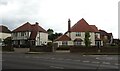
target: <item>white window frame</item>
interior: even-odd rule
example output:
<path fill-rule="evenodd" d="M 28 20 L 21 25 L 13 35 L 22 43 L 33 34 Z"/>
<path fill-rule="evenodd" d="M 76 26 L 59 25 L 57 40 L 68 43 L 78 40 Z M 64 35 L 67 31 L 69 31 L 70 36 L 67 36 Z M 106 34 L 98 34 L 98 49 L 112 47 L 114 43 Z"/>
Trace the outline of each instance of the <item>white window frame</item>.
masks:
<path fill-rule="evenodd" d="M 81 32 L 76 32 L 76 36 L 81 36 Z"/>
<path fill-rule="evenodd" d="M 62 41 L 62 45 L 68 45 L 68 42 L 66 41 Z"/>
<path fill-rule="evenodd" d="M 75 45 L 81 45 L 83 43 L 79 41 L 75 41 L 74 44 Z"/>

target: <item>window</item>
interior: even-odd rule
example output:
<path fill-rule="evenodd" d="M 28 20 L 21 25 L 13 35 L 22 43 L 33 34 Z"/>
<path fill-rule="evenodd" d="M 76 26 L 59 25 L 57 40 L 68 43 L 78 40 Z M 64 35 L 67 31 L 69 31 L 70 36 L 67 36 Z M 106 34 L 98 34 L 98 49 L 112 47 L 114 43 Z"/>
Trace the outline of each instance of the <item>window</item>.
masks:
<path fill-rule="evenodd" d="M 21 32 L 21 36 L 24 36 L 24 32 Z"/>
<path fill-rule="evenodd" d="M 14 33 L 15 37 L 17 37 L 17 33 Z"/>
<path fill-rule="evenodd" d="M 63 45 L 67 45 L 68 44 L 67 41 L 63 41 L 62 44 Z"/>
<path fill-rule="evenodd" d="M 81 33 L 80 32 L 76 32 L 76 36 L 81 36 Z"/>
<path fill-rule="evenodd" d="M 76 42 L 75 40 L 74 45 L 81 45 L 81 42 L 77 41 Z"/>

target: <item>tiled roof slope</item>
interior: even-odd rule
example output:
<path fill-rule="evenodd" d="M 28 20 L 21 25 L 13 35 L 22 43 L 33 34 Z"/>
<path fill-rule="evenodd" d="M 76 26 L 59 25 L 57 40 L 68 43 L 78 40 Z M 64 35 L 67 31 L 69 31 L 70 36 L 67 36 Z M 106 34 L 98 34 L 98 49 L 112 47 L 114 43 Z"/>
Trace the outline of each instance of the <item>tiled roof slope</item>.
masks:
<path fill-rule="evenodd" d="M 0 32 L 5 33 L 11 33 L 11 31 L 5 26 L 1 25 L 0 28 Z"/>
<path fill-rule="evenodd" d="M 31 24 L 28 22 L 26 23 L 12 31 L 13 32 L 22 32 L 27 31 L 31 31 Z"/>
<path fill-rule="evenodd" d="M 46 32 L 44 33 L 48 32 L 42 28 L 42 27 L 37 24 L 39 23 L 37 23 L 33 25 L 32 25 L 28 22 L 26 23 L 14 30 L 11 32 L 18 32 L 31 31 L 35 31 Z"/>
<path fill-rule="evenodd" d="M 70 31 L 73 32 L 87 32 L 85 31 L 93 32 L 97 32 L 91 27 L 90 26 L 83 18 L 77 22 L 73 27 L 71 27 Z"/>
<path fill-rule="evenodd" d="M 70 41 L 72 39 L 65 34 L 63 35 L 62 35 L 55 40 L 56 41 Z"/>
<path fill-rule="evenodd" d="M 94 29 L 95 32 L 100 32 L 96 26 L 94 25 L 90 25 L 91 28 Z"/>
<path fill-rule="evenodd" d="M 26 23 L 14 30 L 11 32 L 23 32 L 30 31 L 31 33 L 30 38 L 28 39 L 35 40 L 36 36 L 37 36 L 37 32 L 42 32 L 47 33 L 46 29 L 45 31 L 41 26 L 40 27 L 36 21 L 36 24 L 31 25 L 28 21 L 27 23 Z"/>

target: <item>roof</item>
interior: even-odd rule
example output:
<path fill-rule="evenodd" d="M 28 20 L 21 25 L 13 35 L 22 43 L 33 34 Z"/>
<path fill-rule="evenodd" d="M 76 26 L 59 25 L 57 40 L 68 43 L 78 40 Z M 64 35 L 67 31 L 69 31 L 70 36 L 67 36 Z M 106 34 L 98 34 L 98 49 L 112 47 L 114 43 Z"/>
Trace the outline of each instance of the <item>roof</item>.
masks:
<path fill-rule="evenodd" d="M 37 24 L 33 24 L 35 25 L 31 25 L 33 31 L 38 31 L 47 33 L 47 31 Z"/>
<path fill-rule="evenodd" d="M 83 18 L 77 22 L 73 27 L 71 27 L 70 31 L 73 32 L 86 32 L 87 31 L 92 32 L 96 32 L 96 29 L 94 29 L 91 27 L 90 26 Z"/>
<path fill-rule="evenodd" d="M 94 25 L 90 25 L 91 28 L 94 29 L 95 32 L 100 32 L 96 26 Z"/>
<path fill-rule="evenodd" d="M 107 32 L 103 30 L 98 30 L 100 31 L 100 35 L 106 36 L 105 35 L 107 36 L 108 33 Z"/>
<path fill-rule="evenodd" d="M 71 38 L 64 34 L 65 35 L 62 35 L 55 40 L 56 41 L 70 41 L 71 39 Z"/>
<path fill-rule="evenodd" d="M 11 31 L 5 26 L 1 25 L 0 28 L 0 32 L 5 33 L 11 33 Z"/>
<path fill-rule="evenodd" d="M 81 38 L 77 38 L 73 41 L 78 41 L 82 42 L 83 40 Z"/>
<path fill-rule="evenodd" d="M 29 39 L 31 40 L 35 40 L 36 36 L 37 36 L 37 32 L 36 31 L 32 31 Z"/>
<path fill-rule="evenodd" d="M 47 31 L 42 28 L 42 27 L 38 25 L 38 23 L 32 25 L 28 22 L 26 23 L 12 31 L 13 32 L 18 32 L 31 31 L 38 31 L 47 33 Z"/>
<path fill-rule="evenodd" d="M 40 27 L 36 21 L 36 24 L 31 25 L 28 21 L 27 23 L 26 23 L 12 31 L 13 32 L 21 32 L 30 31 L 31 33 L 30 38 L 28 39 L 34 40 L 36 38 L 37 34 L 37 32 L 42 32 L 47 33 L 46 29 L 45 31 L 41 26 Z"/>

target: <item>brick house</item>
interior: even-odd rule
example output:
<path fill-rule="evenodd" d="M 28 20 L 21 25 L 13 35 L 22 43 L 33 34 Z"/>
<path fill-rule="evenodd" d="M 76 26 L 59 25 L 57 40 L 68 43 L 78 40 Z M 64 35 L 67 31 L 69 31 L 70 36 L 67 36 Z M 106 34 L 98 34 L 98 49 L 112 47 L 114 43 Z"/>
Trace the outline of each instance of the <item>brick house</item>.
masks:
<path fill-rule="evenodd" d="M 68 23 L 68 31 L 63 35 L 57 38 L 54 43 L 57 43 L 59 48 L 59 46 L 67 45 L 69 46 L 72 45 L 83 45 L 84 46 L 85 45 L 84 40 L 85 36 L 85 32 L 87 32 L 87 30 L 90 34 L 91 47 L 92 46 L 97 46 L 98 44 L 102 46 L 103 44 L 100 38 L 100 32 L 95 25 L 89 25 L 83 18 L 76 23 L 76 24 L 71 27 L 70 24 L 71 26 L 71 22 L 69 18 Z"/>
<path fill-rule="evenodd" d="M 107 32 L 103 30 L 99 30 L 100 32 L 100 37 L 104 44 L 112 44 L 113 42 L 113 37 L 112 33 L 107 33 Z"/>
<path fill-rule="evenodd" d="M 48 40 L 48 35 L 47 31 L 40 26 L 39 27 L 39 23 L 36 22 L 35 24 L 31 24 L 28 22 L 26 23 L 12 31 L 12 37 L 13 45 L 18 46 L 16 47 L 20 46 L 18 47 L 25 45 L 23 46 L 27 45 L 27 47 L 30 46 L 34 46 L 32 45 L 37 46 L 46 45 Z"/>

